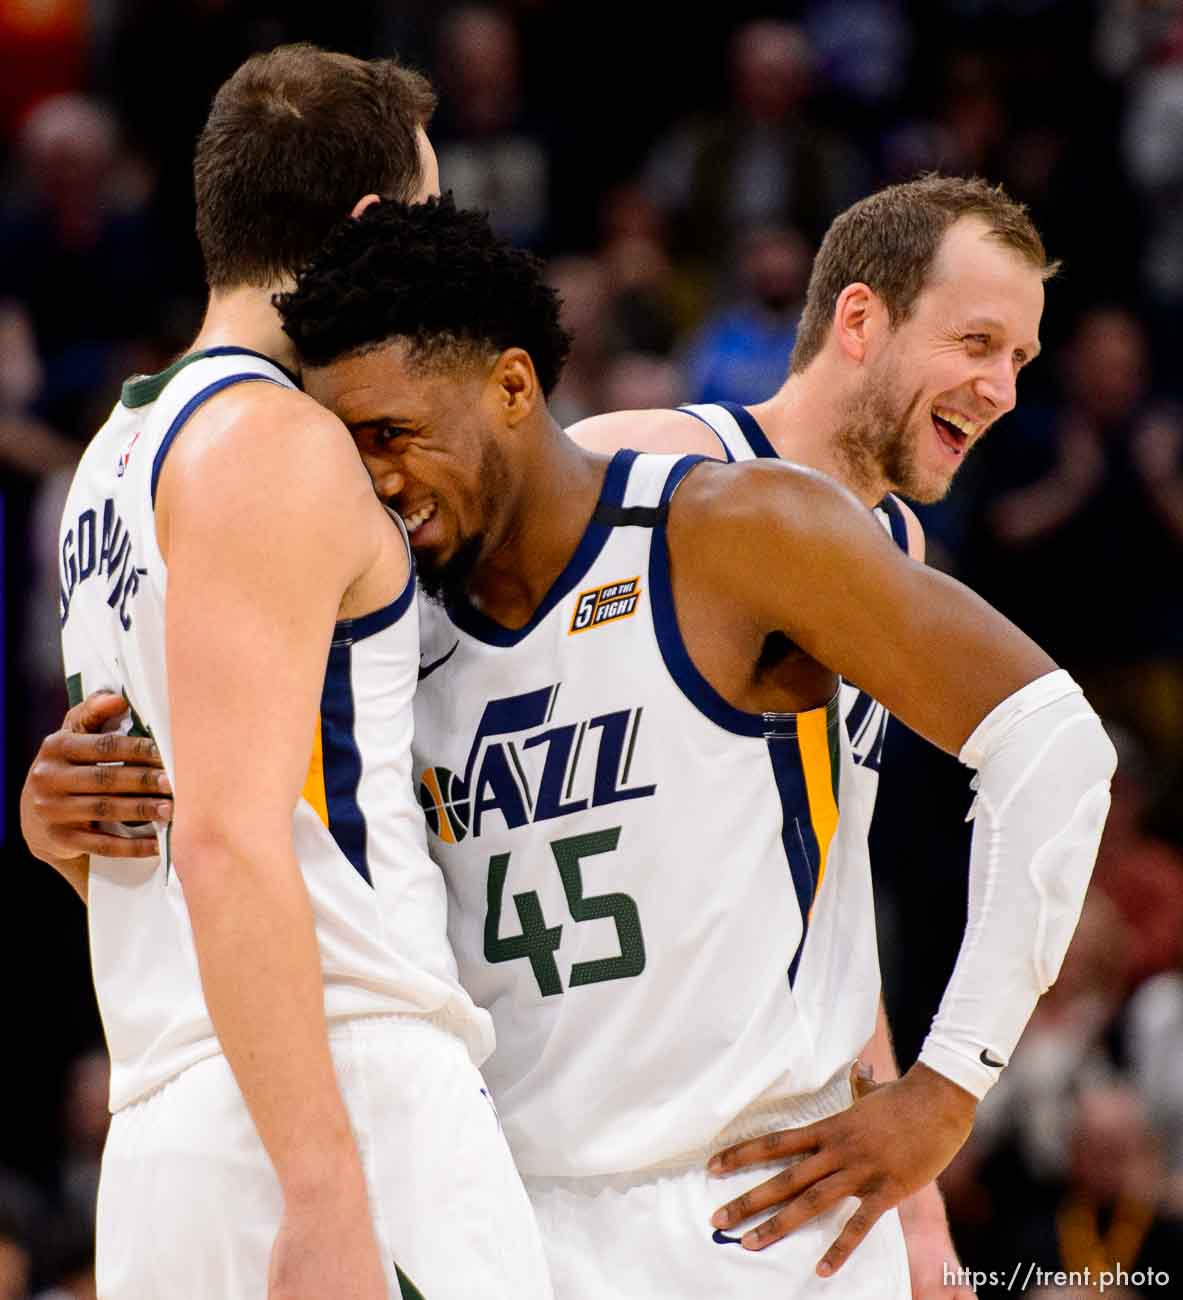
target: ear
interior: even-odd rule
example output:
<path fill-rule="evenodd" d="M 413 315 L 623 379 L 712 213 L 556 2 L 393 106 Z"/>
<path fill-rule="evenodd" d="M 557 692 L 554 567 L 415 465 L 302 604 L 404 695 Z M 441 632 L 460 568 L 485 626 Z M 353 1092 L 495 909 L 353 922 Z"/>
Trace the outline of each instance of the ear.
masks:
<path fill-rule="evenodd" d="M 833 336 L 842 353 L 853 361 L 860 363 L 866 359 L 868 350 L 876 335 L 888 322 L 886 308 L 879 296 L 866 283 L 856 282 L 845 287 L 837 299 L 833 322 Z"/>
<path fill-rule="evenodd" d="M 506 426 L 512 428 L 523 422 L 544 399 L 533 363 L 528 353 L 522 348 L 510 348 L 501 354 L 495 362 L 491 378 Z"/>
<path fill-rule="evenodd" d="M 354 206 L 350 214 L 351 219 L 355 219 L 361 216 L 364 211 L 373 204 L 381 201 L 380 196 L 374 193 L 370 193 L 361 198 Z"/>

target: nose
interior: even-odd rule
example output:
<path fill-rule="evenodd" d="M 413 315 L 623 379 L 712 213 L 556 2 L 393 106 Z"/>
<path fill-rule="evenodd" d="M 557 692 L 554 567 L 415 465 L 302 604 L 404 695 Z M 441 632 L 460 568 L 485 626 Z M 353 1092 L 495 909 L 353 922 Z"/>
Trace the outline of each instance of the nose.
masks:
<path fill-rule="evenodd" d="M 988 369 L 980 373 L 973 383 L 975 395 L 993 408 L 996 418 L 1011 411 L 1017 403 L 1017 374 L 1013 361 L 1007 357 L 1000 358 Z"/>

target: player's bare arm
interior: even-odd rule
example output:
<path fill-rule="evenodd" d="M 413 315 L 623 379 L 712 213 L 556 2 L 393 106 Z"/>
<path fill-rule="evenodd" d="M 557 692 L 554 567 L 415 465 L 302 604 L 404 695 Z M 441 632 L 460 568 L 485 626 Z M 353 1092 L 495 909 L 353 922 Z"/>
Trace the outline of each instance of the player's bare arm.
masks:
<path fill-rule="evenodd" d="M 158 851 L 155 839 L 123 837 L 103 829 L 103 824 L 124 821 L 167 821 L 171 816 L 171 789 L 157 747 L 151 739 L 103 731 L 104 726 L 116 724 L 129 708 L 124 698 L 111 692 L 97 691 L 68 711 L 60 729 L 44 739 L 27 775 L 20 801 L 21 830 L 32 854 L 58 871 L 86 903 L 90 853 L 127 858 L 155 857 Z"/>
<path fill-rule="evenodd" d="M 301 395 L 258 382 L 231 389 L 202 408 L 164 462 L 157 499 L 157 533 L 170 571 L 164 624 L 178 796 L 168 864 L 179 878 L 192 924 L 203 990 L 214 1026 L 284 1192 L 284 1216 L 272 1258 L 271 1297 L 386 1296 L 362 1168 L 333 1070 L 324 1015 L 321 966 L 310 903 L 294 850 L 291 818 L 304 783 L 334 622 L 360 597 L 372 609 L 393 598 L 408 571 L 380 565 L 388 547 L 402 544 L 378 504 L 344 427 Z M 243 733 L 251 738 L 249 762 L 226 764 Z"/>
<path fill-rule="evenodd" d="M 724 1172 L 781 1157 L 806 1157 L 718 1212 L 715 1226 L 733 1227 L 772 1207 L 784 1207 L 742 1238 L 750 1249 L 769 1244 L 848 1195 L 862 1202 L 818 1267 L 824 1274 L 837 1269 L 881 1214 L 936 1176 L 966 1140 L 977 1102 L 1007 1058 L 1038 996 L 1054 980 L 1076 920 L 1107 806 L 1113 751 L 1075 686 L 1033 642 L 963 586 L 902 556 L 851 497 L 821 475 L 766 462 L 735 467 L 700 465 L 674 496 L 669 525 L 674 594 L 684 640 L 701 673 L 731 702 L 749 711 L 791 712 L 821 706 L 835 685 L 831 669 L 858 683 L 914 729 L 978 770 L 980 808 L 971 869 L 970 935 L 919 1064 L 835 1117 L 799 1130 L 771 1134 L 720 1154 L 711 1167 Z"/>

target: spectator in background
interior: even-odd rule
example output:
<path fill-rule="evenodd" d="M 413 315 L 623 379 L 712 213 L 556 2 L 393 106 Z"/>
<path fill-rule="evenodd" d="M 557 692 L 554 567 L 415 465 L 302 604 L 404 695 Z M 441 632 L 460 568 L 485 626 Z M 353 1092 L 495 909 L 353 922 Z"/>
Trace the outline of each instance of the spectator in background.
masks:
<path fill-rule="evenodd" d="M 1125 1020 L 1126 1046 L 1133 1078 L 1146 1102 L 1150 1116 L 1163 1136 L 1163 1154 L 1168 1178 L 1167 1203 L 1175 1215 L 1183 1218 L 1183 1013 L 1183 947 L 1181 943 L 1173 970 L 1155 976 L 1138 989 L 1128 1007 Z"/>
<path fill-rule="evenodd" d="M 19 141 L 19 176 L 13 197 L 0 212 L 0 296 L 16 300 L 27 311 L 46 373 L 46 412 L 57 426 L 67 429 L 90 427 L 86 417 L 99 389 L 104 400 L 111 370 L 118 365 L 117 347 L 136 335 L 153 316 L 157 287 L 153 274 L 155 227 L 150 207 L 151 177 L 123 153 L 114 113 L 96 100 L 72 94 L 45 99 L 27 119 Z"/>
<path fill-rule="evenodd" d="M 605 408 L 602 387 L 605 369 L 617 348 L 612 319 L 611 285 L 605 264 L 594 257 L 573 256 L 557 260 L 549 268 L 549 281 L 560 296 L 562 323 L 572 336 L 571 349 L 559 383 L 549 402 L 555 420 L 564 427 L 601 412 Z"/>
<path fill-rule="evenodd" d="M 0 1201 L 0 1300 L 26 1300 L 31 1274 L 32 1259 L 25 1226 L 20 1215 Z"/>
<path fill-rule="evenodd" d="M 110 1081 L 110 1065 L 106 1052 L 97 1048 L 75 1059 L 70 1065 L 63 1108 L 63 1130 L 65 1150 L 59 1173 L 61 1201 L 69 1216 L 86 1224 L 93 1224 L 95 1220 L 101 1158 L 110 1120 L 108 1105 Z"/>
<path fill-rule="evenodd" d="M 803 237 L 791 228 L 765 227 L 752 230 L 741 241 L 735 298 L 709 317 L 691 341 L 684 363 L 688 378 L 689 401 L 699 403 L 733 402 L 743 404 L 760 402 L 770 397 L 785 381 L 812 263 L 812 251 Z"/>
<path fill-rule="evenodd" d="M 82 86 L 91 6 L 84 0 L 0 0 L 0 140 L 9 138 L 25 114 L 41 100 L 50 95 L 79 90 Z"/>
<path fill-rule="evenodd" d="M 737 237 L 752 226 L 787 225 L 800 229 L 811 241 L 818 242 L 835 214 L 866 192 L 868 177 L 864 161 L 846 139 L 826 129 L 812 114 L 813 54 L 803 30 L 780 20 L 758 20 L 740 27 L 729 49 L 730 101 L 723 115 L 682 124 L 657 146 L 647 166 L 645 187 L 671 223 L 673 252 L 709 276 L 711 265 L 730 255 Z"/>
<path fill-rule="evenodd" d="M 1148 7 L 1173 10 L 1173 23 L 1162 30 L 1158 41 L 1147 45 L 1145 62 L 1131 77 L 1131 94 L 1123 133 L 1122 150 L 1127 171 L 1138 193 L 1145 230 L 1141 269 L 1144 285 L 1166 359 L 1172 363 L 1168 372 L 1180 397 L 1183 393 L 1177 374 L 1177 343 L 1183 332 L 1183 11 L 1177 5 Z"/>
<path fill-rule="evenodd" d="M 1176 577 L 1183 566 L 1183 415 L 1155 397 L 1150 385 L 1146 333 L 1139 321 L 1123 308 L 1097 307 L 1082 318 L 1062 358 L 1066 401 L 1049 419 L 1014 418 L 982 455 L 988 468 L 974 563 L 974 585 L 1075 673 L 1103 715 L 1134 728 L 1160 754 L 1178 754 L 1183 746 L 1183 610 Z M 1098 617 L 1098 593 L 1104 594 L 1104 617 Z"/>
<path fill-rule="evenodd" d="M 1065 1183 L 1042 1211 L 1023 1214 L 1003 1228 L 1002 1239 L 1009 1243 L 1014 1258 L 1046 1269 L 1082 1272 L 1087 1267 L 1094 1278 L 1103 1270 L 1154 1270 L 1167 1273 L 1173 1281 L 1183 1276 L 1183 1222 L 1169 1213 L 1161 1203 L 1161 1170 L 1157 1141 L 1137 1092 L 1124 1084 L 1084 1088 L 1072 1110 L 1069 1172 Z M 1158 1300 L 1162 1288 L 1132 1288 L 1136 1294 Z"/>
<path fill-rule="evenodd" d="M 624 352 L 613 359 L 606 371 L 602 388 L 604 411 L 639 410 L 676 407 L 681 401 L 685 388 L 684 376 L 675 363 L 667 358 L 651 354 L 636 352 Z"/>
<path fill-rule="evenodd" d="M 510 17 L 489 6 L 464 6 L 446 17 L 440 32 L 439 79 L 442 89 L 441 106 L 432 124 L 441 173 L 459 205 L 486 210 L 496 231 L 518 244 L 536 248 L 545 244 L 549 235 L 551 164 L 548 143 L 525 117 L 521 48 L 518 33 Z"/>
<path fill-rule="evenodd" d="M 1150 758 L 1134 734 L 1111 725 L 1107 728 L 1119 755 L 1118 769 L 1111 785 L 1111 806 L 1093 875 L 1092 888 L 1109 898 L 1118 908 L 1130 933 L 1137 937 L 1128 952 L 1125 991 L 1133 990 L 1151 976 L 1175 969 L 1183 952 L 1183 851 L 1147 827 L 1155 774 Z M 1176 1060 L 1183 1067 L 1183 1049 Z"/>

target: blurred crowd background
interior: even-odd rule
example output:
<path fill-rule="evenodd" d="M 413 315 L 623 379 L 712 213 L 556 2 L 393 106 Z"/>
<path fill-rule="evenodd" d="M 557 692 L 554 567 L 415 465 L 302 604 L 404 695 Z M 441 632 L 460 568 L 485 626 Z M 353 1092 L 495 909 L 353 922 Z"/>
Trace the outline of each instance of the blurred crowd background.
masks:
<path fill-rule="evenodd" d="M 161 369 L 197 330 L 203 290 L 191 212 L 191 151 L 214 89 L 248 53 L 300 38 L 370 57 L 395 51 L 431 75 L 443 97 L 433 130 L 444 185 L 548 261 L 576 340 L 554 407 L 563 423 L 606 410 L 767 397 L 783 380 L 814 248 L 833 215 L 872 188 L 931 169 L 990 177 L 1029 205 L 1063 274 L 1049 289 L 1042 359 L 1023 376 L 1019 409 L 992 433 L 942 504 L 922 510 L 933 562 L 967 581 L 1036 637 L 1081 680 L 1110 725 L 1122 760 L 1094 884 L 1066 964 L 943 1186 L 966 1265 L 1007 1271 L 1014 1259 L 1067 1269 L 1111 1263 L 1169 1271 L 1172 1285 L 1145 1295 L 1183 1294 L 1183 374 L 1183 12 L 1180 0 L 827 0 L 700 7 L 525 0 L 497 5 L 367 0 L 328 6 L 234 0 L 0 0 L 0 507 L 3 523 L 5 789 L 0 917 L 0 1299 L 93 1296 L 91 1220 L 104 1125 L 106 1064 L 89 984 L 83 911 L 67 888 L 22 849 L 15 801 L 31 754 L 65 709 L 57 641 L 56 524 L 73 462 L 131 372 Z M 960 943 L 965 907 L 968 773 L 893 722 L 874 837 L 885 986 L 902 1066 L 914 1059 Z"/>

